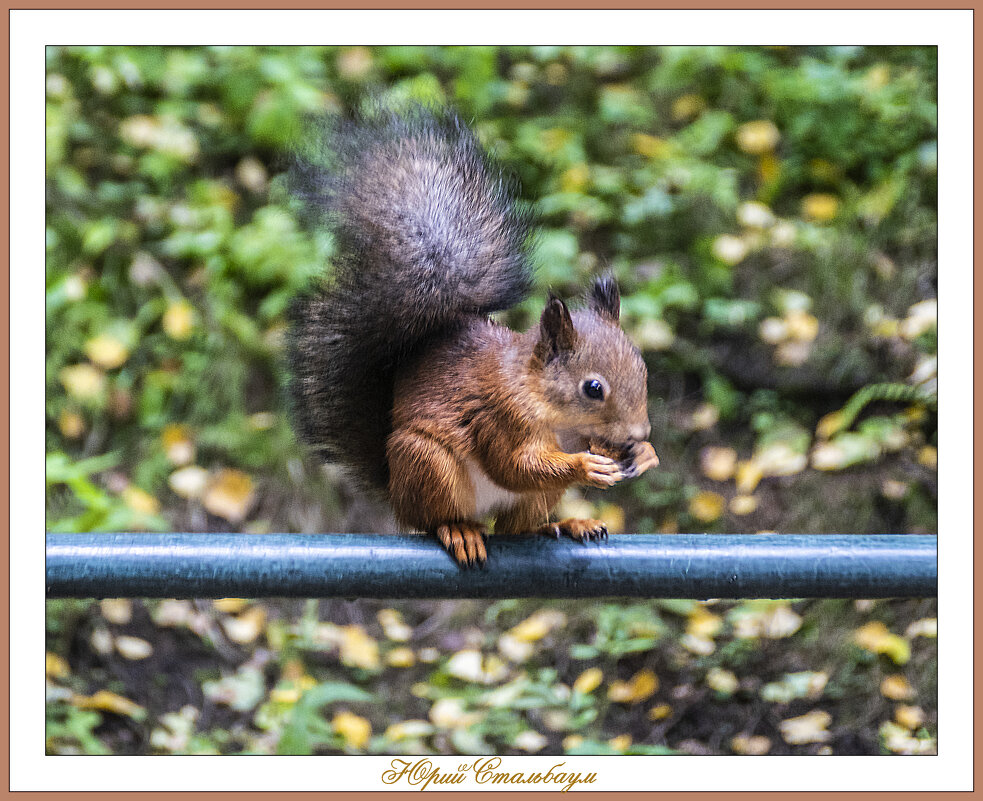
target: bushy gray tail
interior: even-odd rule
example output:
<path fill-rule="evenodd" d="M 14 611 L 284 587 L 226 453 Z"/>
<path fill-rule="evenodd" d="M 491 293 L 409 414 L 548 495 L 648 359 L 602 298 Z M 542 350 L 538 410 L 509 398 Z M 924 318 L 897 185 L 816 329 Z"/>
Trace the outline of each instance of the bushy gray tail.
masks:
<path fill-rule="evenodd" d="M 390 432 L 394 373 L 402 361 L 464 315 L 482 315 L 511 307 L 527 294 L 531 278 L 524 250 L 529 220 L 514 207 L 515 189 L 483 151 L 470 130 L 452 113 L 417 108 L 406 114 L 382 111 L 332 127 L 325 135 L 327 166 L 304 164 L 295 169 L 295 187 L 317 210 L 325 212 L 338 242 L 333 274 L 322 286 L 293 306 L 291 343 L 292 391 L 297 422 L 303 437 L 329 459 L 344 464 L 363 487 L 384 490 L 388 481 L 384 444 Z"/>

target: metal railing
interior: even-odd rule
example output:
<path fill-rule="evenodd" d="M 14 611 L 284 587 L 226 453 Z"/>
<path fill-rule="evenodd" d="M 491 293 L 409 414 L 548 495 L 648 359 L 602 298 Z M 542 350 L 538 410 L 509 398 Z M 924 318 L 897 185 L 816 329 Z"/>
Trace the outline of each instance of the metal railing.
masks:
<path fill-rule="evenodd" d="M 583 544 L 540 537 L 490 537 L 487 542 L 488 562 L 484 568 L 460 569 L 433 539 L 420 535 L 352 535 L 128 533 L 124 534 L 48 534 L 46 538 L 46 591 L 48 597 L 185 597 L 508 598 L 654 597 L 683 598 L 931 597 L 937 594 L 937 537 L 924 535 L 616 535 L 600 543 Z"/>

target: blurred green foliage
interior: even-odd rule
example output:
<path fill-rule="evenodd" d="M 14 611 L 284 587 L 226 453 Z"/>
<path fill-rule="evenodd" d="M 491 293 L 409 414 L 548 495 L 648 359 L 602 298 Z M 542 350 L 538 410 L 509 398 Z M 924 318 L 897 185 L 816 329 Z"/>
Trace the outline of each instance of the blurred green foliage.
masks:
<path fill-rule="evenodd" d="M 47 526 L 60 531 L 131 529 L 311 531 L 374 527 L 339 481 L 295 441 L 283 392 L 286 312 L 290 299 L 331 264 L 332 235 L 301 225 L 298 209 L 280 189 L 281 177 L 312 116 L 339 114 L 371 102 L 419 101 L 454 105 L 493 153 L 521 178 L 523 198 L 538 214 L 536 295 L 505 317 L 519 327 L 535 321 L 548 287 L 572 297 L 597 270 L 613 269 L 622 285 L 624 324 L 649 361 L 653 440 L 663 465 L 610 493 L 569 494 L 567 510 L 604 517 L 612 530 L 935 531 L 936 438 L 936 52 L 930 47 L 550 47 L 253 48 L 53 47 L 46 52 L 46 366 Z M 591 640 L 574 644 L 575 658 L 615 658 L 650 651 L 664 636 L 656 606 L 606 605 L 593 618 Z M 93 711 L 59 712 L 48 735 L 90 751 Z M 509 741 L 528 723 L 504 709 L 476 737 Z M 295 716 L 287 732 L 308 751 L 338 738 Z M 574 719 L 584 710 L 553 698 Z M 173 717 L 170 732 L 192 725 Z"/>

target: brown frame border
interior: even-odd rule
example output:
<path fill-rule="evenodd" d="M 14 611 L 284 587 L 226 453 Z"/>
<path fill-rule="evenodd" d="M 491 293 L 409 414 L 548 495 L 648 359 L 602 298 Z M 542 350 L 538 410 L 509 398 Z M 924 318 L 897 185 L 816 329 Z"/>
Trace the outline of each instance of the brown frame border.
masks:
<path fill-rule="evenodd" d="M 536 0 L 530 4 L 514 0 L 483 1 L 467 10 L 564 10 L 569 9 L 630 10 L 973 10 L 974 65 L 973 106 L 974 131 L 980 131 L 983 114 L 979 101 L 983 72 L 976 63 L 975 46 L 982 21 L 974 14 L 982 3 L 971 0 L 947 3 L 944 8 L 931 9 L 917 0 L 867 0 L 861 5 L 813 0 L 806 5 L 790 8 L 787 2 L 760 0 L 744 6 L 735 0 L 706 0 L 697 7 L 688 7 L 681 3 L 649 0 L 620 0 L 615 6 L 599 9 L 597 0 Z M 8 157 L 1 170 L 9 191 L 0 201 L 3 217 L 3 240 L 7 246 L 6 280 L 0 281 L 4 325 L 0 329 L 6 370 L 2 373 L 5 390 L 0 398 L 0 414 L 10 422 L 10 243 L 10 12 L 17 10 L 134 10 L 136 3 L 102 1 L 96 6 L 63 1 L 59 2 L 25 2 L 8 7 L 2 23 L 8 52 L 2 66 L 4 92 L 2 142 Z M 0 788 L 3 795 L 15 795 L 10 789 L 10 705 L 10 599 L 9 592 L 10 558 L 10 450 L 9 427 L 0 430 L 0 447 L 8 456 L 0 467 L 2 501 L 8 513 L 6 546 L 0 554 L 8 591 L 0 594 L 0 618 L 5 636 L 0 644 L 0 683 L 9 690 L 0 698 L 0 719 L 6 719 L 8 725 L 0 729 L 0 744 L 6 752 L 7 781 Z M 403 3 L 341 2 L 318 3 L 313 0 L 295 0 L 281 10 L 432 10 L 461 9 L 464 4 L 458 0 L 425 0 L 424 4 Z M 270 3 L 253 0 L 212 0 L 204 7 L 177 0 L 158 0 L 140 10 L 270 10 Z M 974 593 L 974 721 L 983 715 L 983 700 L 976 679 L 983 654 L 980 635 L 983 630 L 983 602 Z M 213 792 L 202 793 L 211 801 L 246 801 L 280 795 L 339 796 L 341 792 Z M 974 325 L 973 392 L 983 389 L 981 344 L 983 340 L 975 325 L 975 308 L 983 295 L 983 285 L 974 285 Z M 559 793 L 474 791 L 488 801 L 510 801 L 517 798 L 561 797 Z M 857 792 L 866 801 L 902 801 L 935 794 L 922 792 Z M 738 791 L 722 793 L 698 791 L 685 793 L 686 801 L 708 801 L 722 796 L 752 799 L 764 791 Z M 843 798 L 853 793 L 830 791 L 768 791 L 769 798 L 788 795 L 805 796 L 813 800 L 825 797 Z M 419 797 L 414 792 L 359 791 L 359 797 L 384 799 Z M 185 799 L 198 793 L 171 791 L 132 791 L 158 799 L 171 798 Z M 983 440 L 974 403 L 973 464 Z M 983 747 L 974 732 L 972 796 L 976 794 L 976 766 Z M 975 158 L 974 146 L 973 186 L 974 202 L 983 169 Z M 601 800 L 613 793 L 590 791 L 578 793 L 578 797 Z M 67 793 L 31 791 L 33 798 L 63 798 Z M 977 548 L 974 558 L 974 584 L 983 560 L 983 549 Z M 974 471 L 974 495 L 983 493 L 983 477 Z M 103 793 L 95 791 L 71 792 L 72 796 L 100 797 Z M 974 204 L 974 228 L 983 222 L 983 214 Z M 472 793 L 452 792 L 439 794 L 441 798 L 458 798 Z M 977 263 L 977 240 L 973 238 L 973 272 Z M 974 539 L 977 532 L 975 509 L 971 520 Z M 641 791 L 617 794 L 638 795 Z"/>

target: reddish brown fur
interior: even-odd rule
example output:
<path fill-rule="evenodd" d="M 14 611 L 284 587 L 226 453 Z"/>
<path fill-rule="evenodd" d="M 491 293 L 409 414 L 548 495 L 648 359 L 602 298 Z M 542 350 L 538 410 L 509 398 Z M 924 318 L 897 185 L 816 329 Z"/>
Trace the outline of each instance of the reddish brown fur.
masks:
<path fill-rule="evenodd" d="M 389 497 L 396 516 L 405 525 L 432 532 L 458 524 L 468 531 L 484 531 L 475 511 L 475 489 L 468 471 L 468 463 L 477 464 L 495 484 L 520 496 L 516 504 L 497 513 L 495 533 L 517 533 L 537 530 L 560 531 L 548 525 L 549 513 L 567 487 L 578 482 L 609 486 L 622 476 L 611 472 L 611 460 L 585 451 L 591 437 L 614 443 L 638 442 L 648 436 L 645 365 L 615 321 L 592 310 L 582 310 L 562 319 L 544 314 L 544 325 L 521 335 L 481 317 L 468 318 L 401 372 L 396 381 L 392 433 L 386 447 L 390 473 Z M 603 404 L 584 398 L 580 388 L 585 375 L 598 375 L 608 382 L 610 393 Z M 600 530 L 598 521 L 562 521 L 562 532 L 580 539 Z M 550 334 L 562 343 L 551 359 Z M 562 331 L 546 330 L 558 320 Z"/>

